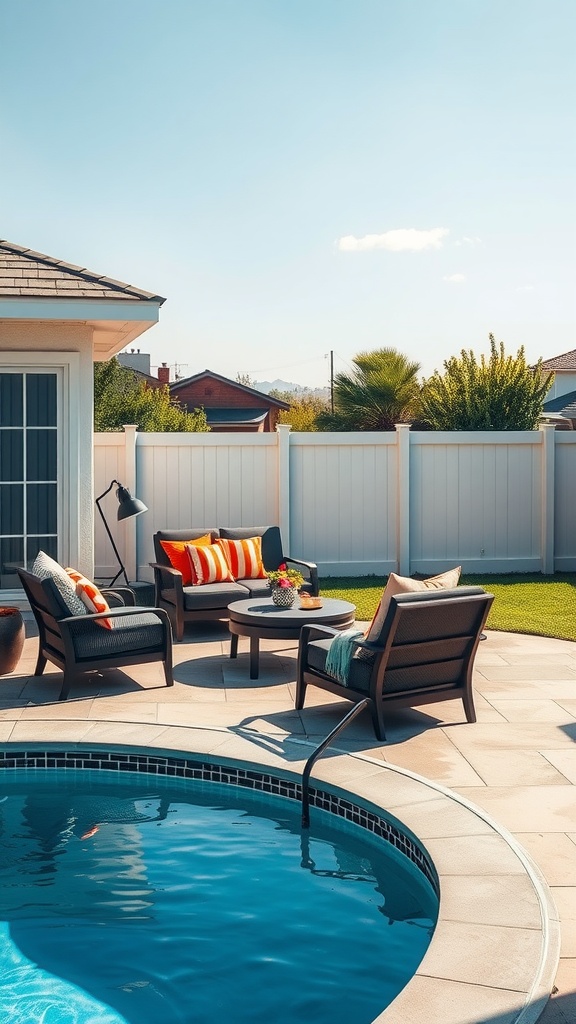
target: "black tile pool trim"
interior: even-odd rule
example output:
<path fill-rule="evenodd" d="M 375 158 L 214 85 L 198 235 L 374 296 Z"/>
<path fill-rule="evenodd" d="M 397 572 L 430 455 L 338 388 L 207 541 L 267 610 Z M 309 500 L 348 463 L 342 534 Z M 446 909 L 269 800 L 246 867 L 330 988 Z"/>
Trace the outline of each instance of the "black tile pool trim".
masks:
<path fill-rule="evenodd" d="M 107 751 L 39 749 L 0 751 L 0 769 L 79 769 L 141 772 L 158 776 L 219 783 L 241 787 L 302 802 L 302 789 L 300 783 L 287 780 L 257 769 L 242 768 L 196 760 L 192 758 L 150 754 Z M 310 787 L 310 804 L 355 824 L 388 842 L 411 861 L 425 876 L 438 897 L 439 889 L 436 873 L 426 853 L 408 836 L 385 818 L 341 796 Z"/>

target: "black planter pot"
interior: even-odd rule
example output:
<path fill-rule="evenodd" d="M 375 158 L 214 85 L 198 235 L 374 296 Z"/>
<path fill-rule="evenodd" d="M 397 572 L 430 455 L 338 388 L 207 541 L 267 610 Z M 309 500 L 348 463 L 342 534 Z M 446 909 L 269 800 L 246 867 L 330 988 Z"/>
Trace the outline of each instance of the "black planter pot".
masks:
<path fill-rule="evenodd" d="M 0 607 L 0 676 L 12 672 L 17 666 L 23 647 L 25 636 L 24 622 L 20 610 L 14 607 Z"/>

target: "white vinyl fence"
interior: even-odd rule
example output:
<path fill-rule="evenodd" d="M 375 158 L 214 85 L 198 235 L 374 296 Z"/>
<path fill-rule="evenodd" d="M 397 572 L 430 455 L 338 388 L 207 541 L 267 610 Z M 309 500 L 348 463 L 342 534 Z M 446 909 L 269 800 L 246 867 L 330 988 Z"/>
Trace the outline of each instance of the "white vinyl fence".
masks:
<path fill-rule="evenodd" d="M 550 572 L 576 569 L 576 435 L 547 426 L 532 432 L 413 432 L 401 424 L 394 433 L 293 433 L 284 425 L 275 433 L 139 434 L 130 426 L 124 432 L 94 435 L 95 495 L 102 493 L 115 478 L 148 506 L 148 513 L 117 524 L 114 491 L 102 502 L 131 579 L 151 580 L 149 562 L 154 560 L 152 536 L 157 530 L 279 524 L 286 553 L 318 562 L 321 576 L 432 573 L 460 564 L 469 572 Z M 106 579 L 116 572 L 111 548 L 98 516 L 96 520 L 95 574 Z"/>

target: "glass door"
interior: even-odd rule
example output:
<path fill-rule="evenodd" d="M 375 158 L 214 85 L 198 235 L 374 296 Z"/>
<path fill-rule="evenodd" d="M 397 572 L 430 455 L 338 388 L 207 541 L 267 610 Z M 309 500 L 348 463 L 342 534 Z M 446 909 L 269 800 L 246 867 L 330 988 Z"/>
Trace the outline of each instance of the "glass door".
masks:
<path fill-rule="evenodd" d="M 0 589 L 19 587 L 19 579 L 15 571 L 18 566 L 30 567 L 40 548 L 53 557 L 58 558 L 58 508 L 57 485 L 58 461 L 58 372 L 4 372 L 0 372 Z"/>

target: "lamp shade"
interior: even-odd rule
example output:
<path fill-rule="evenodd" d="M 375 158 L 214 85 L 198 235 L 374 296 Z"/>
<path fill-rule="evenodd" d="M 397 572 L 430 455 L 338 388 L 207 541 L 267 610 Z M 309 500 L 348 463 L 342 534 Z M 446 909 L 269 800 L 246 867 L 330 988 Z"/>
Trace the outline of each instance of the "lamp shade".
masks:
<path fill-rule="evenodd" d="M 148 510 L 147 506 L 140 500 L 132 496 L 130 492 L 125 486 L 119 485 L 116 494 L 119 504 L 117 514 L 117 518 L 119 521 L 136 516 Z"/>

